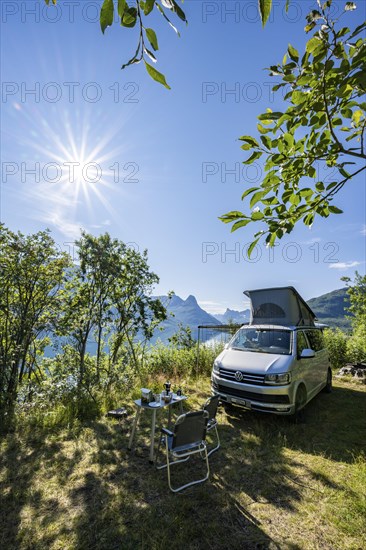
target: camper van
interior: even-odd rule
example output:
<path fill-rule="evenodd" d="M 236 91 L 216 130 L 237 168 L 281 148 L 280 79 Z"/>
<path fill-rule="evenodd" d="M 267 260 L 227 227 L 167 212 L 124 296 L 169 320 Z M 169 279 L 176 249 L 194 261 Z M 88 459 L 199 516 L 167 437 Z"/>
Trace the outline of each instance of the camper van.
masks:
<path fill-rule="evenodd" d="M 214 362 L 211 379 L 212 393 L 219 396 L 222 404 L 235 405 L 256 411 L 285 415 L 298 415 L 309 401 L 322 390 L 330 392 L 332 387 L 332 374 L 327 351 L 324 346 L 322 328 L 315 323 L 315 315 L 293 286 L 249 291 L 244 291 L 251 301 L 251 322 L 239 329 Z"/>

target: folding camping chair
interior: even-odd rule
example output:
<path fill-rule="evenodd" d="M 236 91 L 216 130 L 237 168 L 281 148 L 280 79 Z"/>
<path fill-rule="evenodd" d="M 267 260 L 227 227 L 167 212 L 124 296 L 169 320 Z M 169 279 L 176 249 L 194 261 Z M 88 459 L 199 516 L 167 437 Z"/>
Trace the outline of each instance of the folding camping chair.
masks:
<path fill-rule="evenodd" d="M 219 396 L 216 395 L 209 398 L 204 405 L 203 410 L 208 412 L 209 416 L 207 426 L 207 432 L 210 432 L 211 430 L 215 430 L 217 441 L 217 445 L 208 452 L 208 456 L 209 456 L 220 448 L 220 441 L 217 427 L 218 423 L 216 417 L 219 401 Z"/>
<path fill-rule="evenodd" d="M 209 417 L 209 413 L 205 410 L 194 412 L 189 412 L 178 417 L 172 431 L 164 428 L 161 429 L 162 437 L 160 438 L 157 456 L 158 458 L 161 443 L 165 443 L 166 463 L 160 466 L 156 463 L 156 469 L 167 468 L 168 483 L 169 487 L 172 492 L 178 492 L 190 486 L 206 481 L 209 477 L 209 466 L 207 448 L 205 440 L 206 436 L 207 424 Z M 199 452 L 205 460 L 206 464 L 206 473 L 204 477 L 190 482 L 173 489 L 171 481 L 171 473 L 170 469 L 172 465 L 187 461 L 190 457 Z"/>

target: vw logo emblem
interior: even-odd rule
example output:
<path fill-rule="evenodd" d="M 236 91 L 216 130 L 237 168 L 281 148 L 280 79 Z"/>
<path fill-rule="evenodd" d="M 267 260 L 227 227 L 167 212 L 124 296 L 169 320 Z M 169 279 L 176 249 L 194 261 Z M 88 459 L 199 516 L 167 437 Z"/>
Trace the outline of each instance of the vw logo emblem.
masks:
<path fill-rule="evenodd" d="M 244 376 L 240 371 L 236 371 L 235 373 L 235 377 L 236 381 L 241 382 L 243 380 Z"/>

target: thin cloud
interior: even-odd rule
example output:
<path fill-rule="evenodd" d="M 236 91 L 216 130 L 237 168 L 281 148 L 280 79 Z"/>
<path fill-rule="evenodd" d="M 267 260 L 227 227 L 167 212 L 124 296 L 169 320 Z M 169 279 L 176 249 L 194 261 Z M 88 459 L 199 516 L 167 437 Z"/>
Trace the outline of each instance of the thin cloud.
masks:
<path fill-rule="evenodd" d="M 47 224 L 49 228 L 55 230 L 59 232 L 65 237 L 73 241 L 80 238 L 81 229 L 84 229 L 81 223 L 74 222 L 66 217 L 60 212 L 54 212 L 54 213 L 46 215 L 41 216 L 40 218 L 43 222 Z"/>
<path fill-rule="evenodd" d="M 361 265 L 361 262 L 357 261 L 351 261 L 347 262 L 339 262 L 330 264 L 329 267 L 330 269 L 334 269 L 345 270 Z"/>

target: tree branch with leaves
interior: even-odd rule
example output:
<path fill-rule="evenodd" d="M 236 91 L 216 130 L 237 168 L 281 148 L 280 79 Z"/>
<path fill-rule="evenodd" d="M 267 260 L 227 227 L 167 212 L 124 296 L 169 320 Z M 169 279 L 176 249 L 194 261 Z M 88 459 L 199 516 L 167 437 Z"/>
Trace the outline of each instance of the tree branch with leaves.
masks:
<path fill-rule="evenodd" d="M 290 233 L 299 221 L 310 227 L 317 216 L 324 217 L 343 212 L 333 202 L 336 196 L 347 183 L 366 169 L 366 155 L 364 137 L 366 122 L 365 112 L 366 72 L 366 44 L 362 35 L 366 28 L 365 22 L 352 31 L 347 27 L 339 27 L 339 20 L 349 11 L 356 9 L 354 2 L 347 2 L 339 19 L 332 20 L 330 13 L 332 0 L 328 0 L 323 4 L 318 0 L 319 10 L 313 10 L 307 17 L 306 32 L 317 29 L 306 45 L 305 51 L 301 57 L 298 51 L 290 44 L 281 64 L 270 66 L 269 75 L 281 80 L 272 89 L 277 93 L 281 88 L 290 87 L 284 98 L 288 105 L 287 110 L 274 112 L 270 109 L 258 116 L 259 122 L 257 126 L 259 138 L 246 135 L 239 138 L 243 143 L 242 149 L 251 153 L 249 158 L 243 162 L 248 165 L 261 158 L 265 159 L 264 164 L 265 175 L 260 185 L 245 190 L 241 198 L 249 207 L 250 212 L 232 211 L 219 218 L 225 223 L 232 223 L 232 232 L 253 222 L 262 224 L 248 250 L 249 255 L 261 238 L 265 237 L 266 243 L 271 246 L 286 233 Z M 325 170 L 330 167 L 335 175 L 331 182 L 324 181 Z"/>

